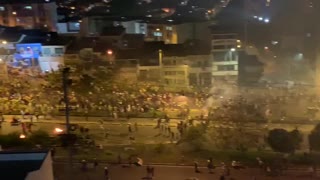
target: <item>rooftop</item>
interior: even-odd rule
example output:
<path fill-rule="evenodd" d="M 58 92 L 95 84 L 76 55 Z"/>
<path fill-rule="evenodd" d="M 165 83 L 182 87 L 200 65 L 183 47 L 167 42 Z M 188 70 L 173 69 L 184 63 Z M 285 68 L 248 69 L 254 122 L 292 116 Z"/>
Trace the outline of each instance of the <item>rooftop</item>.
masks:
<path fill-rule="evenodd" d="M 41 166 L 48 154 L 48 152 L 46 151 L 39 151 L 17 152 L 7 151 L 3 151 L 1 152 L 0 153 L 0 163 L 1 175 L 1 179 L 23 180 L 24 180 L 28 174 L 29 173 L 36 170 L 40 169 Z"/>

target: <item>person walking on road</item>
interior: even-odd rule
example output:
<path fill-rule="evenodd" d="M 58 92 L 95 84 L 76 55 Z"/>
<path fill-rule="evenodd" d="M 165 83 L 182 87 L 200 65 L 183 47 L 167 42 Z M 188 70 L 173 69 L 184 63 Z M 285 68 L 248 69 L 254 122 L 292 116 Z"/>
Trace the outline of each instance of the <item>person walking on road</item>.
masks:
<path fill-rule="evenodd" d="M 198 166 L 198 162 L 196 161 L 194 161 L 194 167 L 195 173 L 200 173 L 199 167 Z"/>
<path fill-rule="evenodd" d="M 135 131 L 136 132 L 138 132 L 138 123 L 136 122 L 134 123 Z"/>
<path fill-rule="evenodd" d="M 107 166 L 105 166 L 104 169 L 105 178 L 106 180 L 110 180 L 109 174 L 109 170 Z"/>
<path fill-rule="evenodd" d="M 207 167 L 210 174 L 211 173 L 212 175 L 214 167 L 213 163 L 213 159 L 210 157 L 208 161 Z"/>
<path fill-rule="evenodd" d="M 96 169 L 98 165 L 98 162 L 96 158 L 94 158 L 93 162 L 93 166 L 95 170 Z"/>

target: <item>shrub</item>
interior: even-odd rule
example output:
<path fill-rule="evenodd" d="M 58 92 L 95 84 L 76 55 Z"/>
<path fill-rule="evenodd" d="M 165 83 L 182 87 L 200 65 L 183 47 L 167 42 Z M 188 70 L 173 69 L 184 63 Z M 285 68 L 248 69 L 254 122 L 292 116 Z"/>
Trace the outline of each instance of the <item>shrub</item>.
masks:
<path fill-rule="evenodd" d="M 32 144 L 36 145 L 40 145 L 44 147 L 47 147 L 51 145 L 51 139 L 49 135 L 46 131 L 40 130 L 36 131 L 35 131 L 30 135 L 29 140 Z"/>
<path fill-rule="evenodd" d="M 290 133 L 287 131 L 283 129 L 274 129 L 270 131 L 269 130 L 269 134 L 267 138 L 267 141 L 273 150 L 277 152 L 288 153 L 293 153 L 295 150 L 295 143 Z"/>
<path fill-rule="evenodd" d="M 311 132 L 311 133 L 308 138 L 309 140 L 310 150 L 319 151 L 320 149 L 320 140 L 319 142 L 320 136 L 320 124 L 316 125 L 314 129 Z"/>
<path fill-rule="evenodd" d="M 18 132 L 14 132 L 6 135 L 0 135 L 0 145 L 4 148 L 19 148 L 24 147 L 22 148 L 31 147 L 31 144 L 29 140 L 27 139 L 22 139 L 21 140 L 20 135 Z"/>

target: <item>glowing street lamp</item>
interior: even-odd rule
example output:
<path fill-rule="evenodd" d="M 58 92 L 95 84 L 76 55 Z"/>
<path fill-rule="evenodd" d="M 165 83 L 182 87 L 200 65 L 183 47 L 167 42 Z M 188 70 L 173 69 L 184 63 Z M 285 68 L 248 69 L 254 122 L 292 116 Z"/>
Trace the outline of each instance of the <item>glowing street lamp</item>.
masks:
<path fill-rule="evenodd" d="M 2 44 L 7 44 L 7 41 L 4 40 L 3 42 L 2 40 Z"/>

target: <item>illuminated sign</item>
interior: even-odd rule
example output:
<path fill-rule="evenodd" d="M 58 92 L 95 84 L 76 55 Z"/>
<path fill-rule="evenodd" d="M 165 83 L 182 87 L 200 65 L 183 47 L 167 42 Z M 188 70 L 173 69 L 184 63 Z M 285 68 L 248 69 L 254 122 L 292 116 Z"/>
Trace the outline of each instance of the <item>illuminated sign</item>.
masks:
<path fill-rule="evenodd" d="M 14 56 L 14 66 L 38 66 L 38 59 L 41 54 L 42 48 L 41 44 L 39 43 L 34 43 L 30 44 L 17 44 L 16 47 L 16 53 Z"/>

